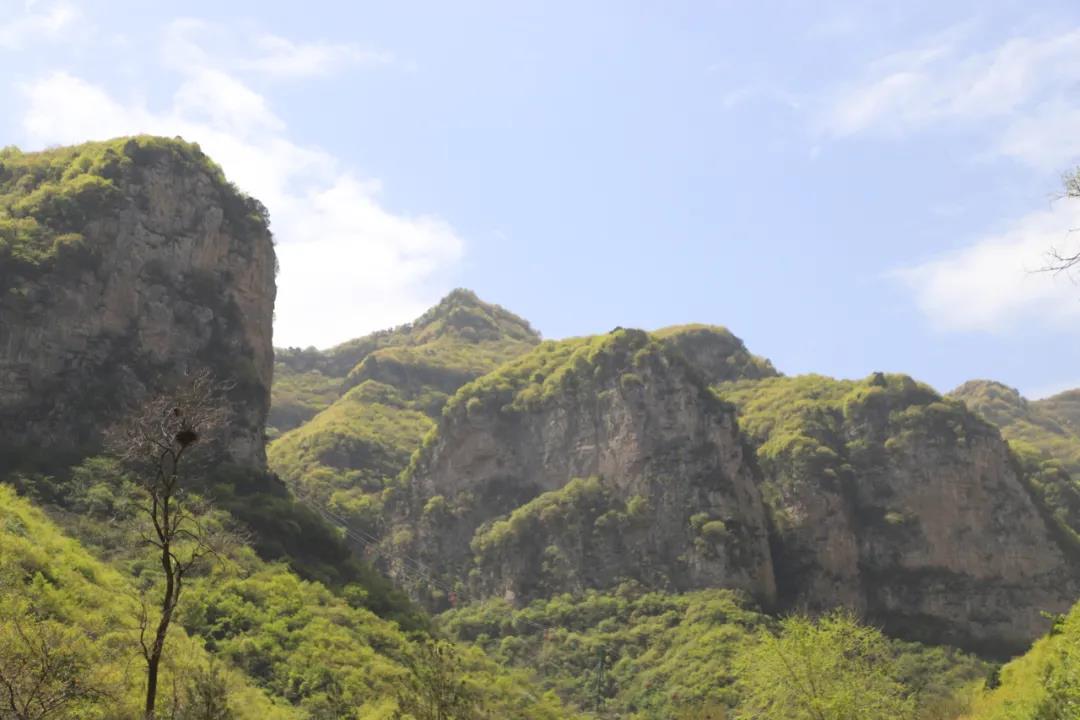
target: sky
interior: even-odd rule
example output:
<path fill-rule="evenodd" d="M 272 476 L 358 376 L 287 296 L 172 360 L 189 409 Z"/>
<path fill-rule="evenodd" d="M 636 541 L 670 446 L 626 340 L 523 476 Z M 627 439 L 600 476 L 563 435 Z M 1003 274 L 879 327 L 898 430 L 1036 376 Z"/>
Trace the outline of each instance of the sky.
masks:
<path fill-rule="evenodd" d="M 498 2 L 220 2 L 152 3 L 123 0 L 0 0 L 0 143 L 28 150 L 143 132 L 197 141 L 237 185 L 269 207 L 280 263 L 274 345 L 322 347 L 413 319 L 453 287 L 467 287 L 528 319 L 548 338 L 694 322 L 724 324 L 783 372 L 862 377 L 879 370 L 908 373 L 946 392 L 969 378 L 994 378 L 1037 398 L 1080 385 L 1080 277 L 1042 272 L 1050 251 L 1080 250 L 1080 200 L 1061 199 L 1061 175 L 1080 164 L 1080 5 L 1074 2 L 906 1 Z"/>

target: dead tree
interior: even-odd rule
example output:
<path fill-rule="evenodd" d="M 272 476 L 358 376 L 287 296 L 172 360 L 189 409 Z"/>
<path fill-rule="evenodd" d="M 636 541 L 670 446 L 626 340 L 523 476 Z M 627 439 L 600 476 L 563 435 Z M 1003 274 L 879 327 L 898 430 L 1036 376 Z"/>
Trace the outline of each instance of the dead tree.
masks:
<path fill-rule="evenodd" d="M 186 495 L 191 454 L 197 446 L 212 445 L 216 435 L 224 426 L 226 414 L 222 399 L 227 388 L 215 381 L 210 373 L 201 371 L 176 390 L 156 397 L 143 404 L 111 433 L 110 446 L 134 475 L 146 498 L 142 508 L 150 524 L 143 538 L 159 555 L 164 585 L 160 601 L 152 611 L 144 601 L 140 621 L 140 645 L 147 668 L 145 720 L 155 720 L 158 689 L 158 677 L 168 632 L 188 574 L 206 558 L 219 552 L 222 538 L 205 526 Z"/>
<path fill-rule="evenodd" d="M 1048 253 L 1048 263 L 1042 270 L 1046 272 L 1052 272 L 1057 273 L 1070 271 L 1080 263 L 1080 251 L 1063 251 L 1052 247 Z M 1062 177 L 1063 187 L 1063 193 L 1056 199 L 1064 199 L 1073 200 L 1080 199 L 1080 168 L 1076 171 L 1067 173 Z M 1070 234 L 1077 229 L 1072 229 Z"/>

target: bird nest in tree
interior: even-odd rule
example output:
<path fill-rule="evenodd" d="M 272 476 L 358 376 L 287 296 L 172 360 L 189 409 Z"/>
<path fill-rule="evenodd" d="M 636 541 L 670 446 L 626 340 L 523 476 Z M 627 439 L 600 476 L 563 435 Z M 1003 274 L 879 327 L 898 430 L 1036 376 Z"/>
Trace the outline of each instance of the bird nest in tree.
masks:
<path fill-rule="evenodd" d="M 184 428 L 176 433 L 175 438 L 176 442 L 182 447 L 189 446 L 198 440 L 198 433 L 189 428 Z"/>

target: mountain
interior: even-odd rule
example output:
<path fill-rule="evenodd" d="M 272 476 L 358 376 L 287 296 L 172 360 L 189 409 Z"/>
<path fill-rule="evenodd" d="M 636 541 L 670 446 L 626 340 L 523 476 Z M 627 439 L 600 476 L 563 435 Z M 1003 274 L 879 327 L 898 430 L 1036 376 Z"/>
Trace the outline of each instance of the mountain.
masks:
<path fill-rule="evenodd" d="M 1077 548 L 1070 539 L 1075 527 L 1055 519 L 1055 509 L 994 427 L 964 406 L 904 376 L 877 374 L 863 381 L 841 381 L 817 376 L 783 377 L 725 330 L 691 326 L 648 333 L 620 328 L 607 335 L 546 343 L 465 386 L 449 400 L 436 426 L 399 480 L 381 498 L 380 513 L 397 515 L 380 548 L 397 580 L 430 607 L 503 596 L 519 604 L 565 592 L 604 591 L 629 581 L 669 592 L 714 587 L 745 589 L 766 608 L 780 610 L 849 607 L 900 637 L 947 642 L 1001 656 L 1022 649 L 1047 627 L 1042 611 L 1065 611 L 1078 594 Z"/>
<path fill-rule="evenodd" d="M 398 489 L 406 518 L 391 539 L 395 553 L 416 556 L 449 583 L 465 579 L 471 596 L 510 596 L 523 601 L 562 592 L 611 587 L 622 579 L 634 579 L 657 589 L 680 590 L 708 587 L 733 587 L 747 590 L 769 605 L 775 594 L 765 515 L 751 466 L 745 459 L 733 410 L 715 398 L 703 378 L 678 351 L 676 343 L 638 330 L 617 329 L 608 335 L 547 343 L 460 389 L 447 405 L 437 428 L 411 464 L 407 481 Z"/>
<path fill-rule="evenodd" d="M 129 406 L 190 371 L 205 367 L 232 380 L 228 445 L 234 462 L 260 468 L 265 461 L 263 437 L 272 373 L 271 319 L 275 293 L 275 256 L 264 207 L 238 192 L 197 146 L 180 141 L 141 136 L 28 154 L 9 148 L 0 153 L 0 452 L 6 466 L 54 467 L 100 449 L 102 430 Z"/>
<path fill-rule="evenodd" d="M 108 455 L 101 439 L 121 415 L 200 368 L 229 383 L 224 452 L 202 441 L 181 501 L 193 525 L 229 539 L 186 577 L 163 668 L 162 716 L 188 718 L 196 694 L 228 697 L 234 718 L 421 720 L 435 697 L 444 717 L 529 719 L 690 720 L 757 717 L 777 688 L 790 698 L 805 670 L 818 707 L 855 708 L 840 715 L 883 720 L 900 707 L 919 720 L 1067 717 L 1080 698 L 1075 601 L 1080 592 L 1080 490 L 1077 485 L 1079 393 L 1030 402 L 998 383 L 972 382 L 945 397 L 907 376 L 876 373 L 862 380 L 783 375 L 722 326 L 686 325 L 652 331 L 620 328 L 595 336 L 544 342 L 524 319 L 458 289 L 414 322 L 324 350 L 270 348 L 275 256 L 263 207 L 234 189 L 196 144 L 139 136 L 36 153 L 0 153 L 0 683 L 61 689 L 71 672 L 91 691 L 71 698 L 67 715 L 102 720 L 141 718 L 140 625 L 160 600 L 163 582 L 137 472 Z M 27 685 L 24 658 L 54 647 L 64 664 Z M 1023 651 L 1031 649 L 997 672 L 992 660 Z M 885 704 L 860 706 L 877 692 Z"/>
<path fill-rule="evenodd" d="M 405 466 L 440 414 L 449 396 L 463 385 L 534 347 L 541 339 L 528 323 L 498 306 L 485 303 L 469 290 L 455 290 L 413 323 L 351 341 L 327 351 L 278 351 L 272 419 L 286 426 L 311 414 L 301 426 L 288 431 L 272 442 L 269 451 L 270 465 L 297 494 L 371 533 L 381 529 L 382 490 Z"/>
<path fill-rule="evenodd" d="M 455 693 L 500 718 L 551 720 L 579 717 L 550 694 L 539 693 L 524 672 L 501 668 L 476 648 L 450 646 L 432 636 L 430 620 L 347 546 L 338 533 L 265 469 L 265 429 L 272 376 L 271 324 L 275 292 L 273 247 L 263 206 L 238 192 L 196 145 L 178 140 L 138 136 L 30 154 L 7 148 L 0 155 L 0 543 L 0 677 L 6 717 L 76 717 L 91 720 L 142 719 L 148 623 L 157 623 L 166 582 L 154 522 L 175 523 L 174 568 L 190 553 L 206 552 L 199 538 L 216 537 L 214 552 L 182 574 L 183 595 L 173 614 L 160 679 L 157 717 L 193 718 L 195 702 L 228 700 L 234 718 L 385 720 L 426 701 L 432 672 L 453 685 Z M 149 499 L 141 469 L 112 458 L 102 438 L 121 417 L 203 369 L 224 383 L 225 421 L 213 436 L 182 441 L 186 458 L 168 516 L 146 511 L 163 506 L 160 492 Z M 416 403 L 429 402 L 448 376 L 474 377 L 491 360 L 452 356 L 455 343 L 475 343 L 493 356 L 533 337 L 528 328 L 510 329 L 503 313 L 459 293 L 401 342 L 384 353 L 360 352 L 370 361 L 344 382 L 364 386 L 404 373 L 403 392 L 416 376 Z M 436 347 L 445 350 L 442 365 L 409 359 Z M 180 570 L 167 585 L 181 586 Z"/>
<path fill-rule="evenodd" d="M 1045 628 L 1042 610 L 1064 611 L 1077 595 L 1076 549 L 1062 536 L 996 428 L 953 399 L 946 398 L 906 376 L 877 374 L 858 382 L 808 376 L 740 382 L 721 387 L 721 395 L 738 406 L 741 426 L 755 447 L 763 476 L 762 492 L 772 517 L 779 590 L 786 607 L 827 608 L 840 602 L 899 636 L 958 644 L 1004 655 L 1021 649 Z"/>
<path fill-rule="evenodd" d="M 1040 400 L 1031 401 L 1021 396 L 1017 390 L 993 381 L 977 380 L 966 382 L 949 395 L 961 400 L 1001 429 L 1002 435 L 1016 446 L 1022 447 L 1058 461 L 1064 470 L 1073 475 L 1080 473 L 1080 390 L 1073 390 Z"/>

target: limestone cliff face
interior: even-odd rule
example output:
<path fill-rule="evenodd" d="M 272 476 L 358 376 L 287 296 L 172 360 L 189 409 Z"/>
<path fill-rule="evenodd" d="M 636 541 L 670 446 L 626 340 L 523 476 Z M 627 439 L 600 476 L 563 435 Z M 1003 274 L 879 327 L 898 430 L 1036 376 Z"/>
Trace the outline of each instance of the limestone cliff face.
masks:
<path fill-rule="evenodd" d="M 14 265 L 0 281 L 0 381 L 0 464 L 33 457 L 37 447 L 47 447 L 53 457 L 94 447 L 110 418 L 155 388 L 199 367 L 208 367 L 221 379 L 233 381 L 230 453 L 235 462 L 264 466 L 263 437 L 273 365 L 271 322 L 275 295 L 275 256 L 263 209 L 226 183 L 219 170 L 194 146 L 178 141 L 136 138 L 8 159 L 6 174 L 27 196 L 72 193 L 82 209 L 78 215 L 58 215 L 46 204 L 9 203 L 8 213 L 36 223 L 39 230 L 71 238 L 78 251 Z M 88 203 L 69 187 L 73 178 L 101 186 L 106 201 Z M 52 180 L 47 169 L 65 163 L 63 176 Z"/>
<path fill-rule="evenodd" d="M 732 408 L 718 401 L 683 359 L 641 331 L 620 330 L 599 338 L 542 344 L 537 350 L 466 386 L 450 401 L 436 432 L 414 463 L 402 492 L 408 515 L 392 539 L 402 554 L 419 557 L 449 582 L 460 581 L 462 591 L 477 595 L 501 594 L 522 601 L 541 594 L 611 586 L 626 579 L 673 590 L 719 586 L 745 589 L 768 604 L 775 596 L 764 511 L 750 464 L 744 454 Z M 406 580 L 409 568 L 398 564 L 398 576 Z"/>
<path fill-rule="evenodd" d="M 774 526 L 774 558 L 781 601 L 787 607 L 817 610 L 844 604 L 899 635 L 936 642 L 947 642 L 1003 653 L 1019 650 L 1047 629 L 1041 611 L 1064 612 L 1078 594 L 1077 569 L 1048 512 L 1041 506 L 997 430 L 955 401 L 947 400 L 906 377 L 877 375 L 859 384 L 818 378 L 781 378 L 739 385 L 727 393 L 742 409 L 742 423 L 755 442 L 763 475 L 763 492 Z"/>

